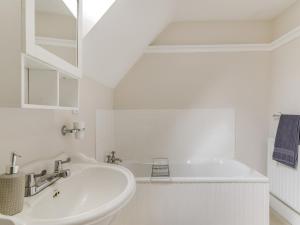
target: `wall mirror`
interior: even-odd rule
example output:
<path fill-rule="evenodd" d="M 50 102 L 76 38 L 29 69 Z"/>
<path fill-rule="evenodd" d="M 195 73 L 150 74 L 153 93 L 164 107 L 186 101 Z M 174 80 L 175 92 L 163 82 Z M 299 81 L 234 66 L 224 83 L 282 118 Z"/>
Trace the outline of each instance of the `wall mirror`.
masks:
<path fill-rule="evenodd" d="M 35 0 L 35 44 L 39 46 L 57 56 L 67 62 L 77 67 L 78 65 L 78 17 L 79 13 L 78 6 L 79 8 L 78 0 Z"/>

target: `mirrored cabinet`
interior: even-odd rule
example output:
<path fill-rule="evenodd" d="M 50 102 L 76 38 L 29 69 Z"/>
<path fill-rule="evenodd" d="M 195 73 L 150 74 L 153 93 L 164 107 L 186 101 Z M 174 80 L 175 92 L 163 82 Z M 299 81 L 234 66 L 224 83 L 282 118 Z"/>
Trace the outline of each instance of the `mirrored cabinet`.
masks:
<path fill-rule="evenodd" d="M 78 57 L 77 46 L 78 42 L 77 35 L 78 27 L 77 29 L 78 8 L 78 4 L 77 0 L 35 0 L 35 44 L 39 46 L 45 50 L 55 55 L 76 67 L 78 66 L 77 55 Z"/>
<path fill-rule="evenodd" d="M 79 106 L 79 100 L 78 102 L 79 96 L 79 91 L 78 93 L 79 88 L 79 84 L 78 80 L 71 77 L 65 74 L 61 73 L 59 75 L 59 106 L 65 108 L 78 108 Z"/>
<path fill-rule="evenodd" d="M 0 47 L 0 68 L 1 72 L 0 79 L 0 107 L 16 107 L 38 109 L 47 109 L 78 110 L 79 106 L 79 81 L 81 77 L 81 49 L 82 35 L 81 37 L 82 5 L 81 0 L 4 0 L 0 2 L 0 12 L 6 20 L 0 20 L 0 36 L 1 40 Z"/>
<path fill-rule="evenodd" d="M 78 110 L 79 106 L 79 97 L 78 93 L 79 87 L 79 80 L 72 77 L 64 72 L 59 71 L 59 70 L 29 56 L 23 55 L 22 58 L 23 71 L 22 72 L 22 108 L 56 109 L 71 110 Z"/>
<path fill-rule="evenodd" d="M 82 6 L 80 0 L 23 0 L 24 4 L 25 40 L 25 50 L 27 54 L 48 63 L 77 77 L 81 77 L 81 59 L 82 27 L 81 19 Z"/>

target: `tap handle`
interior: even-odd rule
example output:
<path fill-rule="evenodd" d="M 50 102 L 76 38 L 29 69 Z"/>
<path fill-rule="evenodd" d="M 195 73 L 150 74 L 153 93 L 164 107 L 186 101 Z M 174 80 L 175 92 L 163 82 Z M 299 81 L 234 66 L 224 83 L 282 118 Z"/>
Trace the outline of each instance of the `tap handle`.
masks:
<path fill-rule="evenodd" d="M 34 187 L 36 184 L 36 178 L 45 176 L 47 174 L 47 170 L 42 170 L 41 173 L 37 174 L 32 173 L 26 174 L 25 179 L 25 187 L 30 188 L 30 187 Z"/>
<path fill-rule="evenodd" d="M 70 157 L 65 160 L 66 161 L 60 160 L 56 160 L 55 162 L 54 171 L 57 172 L 61 171 L 62 169 L 62 164 L 68 163 L 71 162 L 71 158 Z"/>
<path fill-rule="evenodd" d="M 106 162 L 109 163 L 111 162 L 111 155 L 107 155 L 106 158 Z"/>
<path fill-rule="evenodd" d="M 61 161 L 62 164 L 69 163 L 71 162 L 71 158 L 69 156 L 65 161 Z"/>
<path fill-rule="evenodd" d="M 14 152 L 12 152 L 11 155 L 11 164 L 12 166 L 16 166 L 16 164 L 17 158 L 21 158 L 22 156 Z"/>
<path fill-rule="evenodd" d="M 47 174 L 47 170 L 42 170 L 39 174 L 35 174 L 34 177 L 35 178 L 42 177 L 46 175 Z"/>

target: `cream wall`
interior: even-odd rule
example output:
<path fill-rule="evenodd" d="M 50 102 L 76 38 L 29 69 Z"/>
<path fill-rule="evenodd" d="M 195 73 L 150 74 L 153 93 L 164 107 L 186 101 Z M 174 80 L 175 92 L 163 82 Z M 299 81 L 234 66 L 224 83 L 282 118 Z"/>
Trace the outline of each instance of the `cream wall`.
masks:
<path fill-rule="evenodd" d="M 20 160 L 20 165 L 30 161 L 42 158 L 49 158 L 64 151 L 67 152 L 81 152 L 91 157 L 95 157 L 96 141 L 96 109 L 111 109 L 113 104 L 113 90 L 105 87 L 86 77 L 80 81 L 80 111 L 78 115 L 74 115 L 69 111 L 41 110 L 28 110 L 12 108 L 0 108 L 0 122 L 2 129 L 0 129 L 0 175 L 4 170 L 5 166 L 9 161 L 9 155 L 11 151 L 16 151 L 24 157 Z M 76 140 L 72 137 L 63 137 L 60 133 L 61 125 L 68 124 L 76 120 L 86 122 L 86 134 L 84 140 Z"/>
<path fill-rule="evenodd" d="M 15 63 L 17 62 L 21 62 L 20 53 L 22 48 L 21 41 L 21 17 L 20 13 L 21 9 L 21 1 L 15 0 L 9 0 L 5 1 L 0 1 L 0 14 L 2 19 L 0 21 L 0 40 L 0 72 L 1 70 L 0 79 L 0 107 L 6 106 L 11 107 L 15 107 L 20 105 L 20 101 L 21 91 L 20 89 L 21 83 L 20 79 L 21 63 Z M 10 79 L 7 79 L 4 75 L 9 73 Z"/>
<path fill-rule="evenodd" d="M 296 38 L 296 39 L 272 52 L 271 56 L 272 80 L 270 81 L 271 85 L 269 116 L 269 133 L 270 137 L 275 137 L 278 121 L 273 119 L 271 115 L 277 112 L 280 112 L 290 114 L 300 114 L 300 105 L 299 101 L 300 91 L 299 87 L 300 79 L 300 73 L 299 75 L 300 67 L 299 63 L 300 53 L 300 38 Z M 296 1 L 295 3 L 273 21 L 273 36 L 276 38 L 300 26 L 300 2 Z"/>
<path fill-rule="evenodd" d="M 214 22 L 176 22 L 171 24 L 154 40 L 153 45 L 167 45 L 206 44 L 228 44 L 261 43 L 268 43 L 272 41 L 272 23 L 268 21 L 260 22 L 262 21 L 243 21 L 239 22 L 235 21 L 221 22 L 216 21 Z"/>
<path fill-rule="evenodd" d="M 146 54 L 140 60 L 131 70 L 120 83 L 115 90 L 114 104 L 115 109 L 186 109 L 209 108 L 234 108 L 236 112 L 236 158 L 265 173 L 266 152 L 266 142 L 268 130 L 267 108 L 268 100 L 270 72 L 270 53 L 258 52 L 252 52 L 250 53 L 206 53 L 184 54 Z"/>
<path fill-rule="evenodd" d="M 270 113 L 269 111 L 270 119 L 270 136 L 275 137 L 276 130 L 278 121 L 271 118 L 272 113 L 280 112 L 288 114 L 300 114 L 300 90 L 299 86 L 300 82 L 300 66 L 299 62 L 300 56 L 300 37 L 298 39 L 280 48 L 273 52 L 272 57 L 272 78 Z"/>
<path fill-rule="evenodd" d="M 286 33 L 294 29 L 300 25 L 300 1 L 296 1 L 296 3 L 291 6 L 275 19 L 272 22 L 273 28 L 273 39 L 276 39 Z"/>
<path fill-rule="evenodd" d="M 277 124 L 272 118 L 272 114 L 278 111 L 288 113 L 300 113 L 297 95 L 299 95 L 297 86 L 300 78 L 298 65 L 300 42 L 294 41 L 272 52 L 216 53 L 170 54 L 146 54 L 140 60 L 129 72 L 116 88 L 114 104 L 115 109 L 160 109 L 164 108 L 179 109 L 233 107 L 236 111 L 236 158 L 265 173 L 266 171 L 267 137 L 275 135 Z M 152 45 L 175 45 L 220 44 L 263 43 L 269 43 L 300 25 L 300 2 L 297 2 L 272 21 L 258 22 L 178 22 L 171 24 L 153 41 Z"/>

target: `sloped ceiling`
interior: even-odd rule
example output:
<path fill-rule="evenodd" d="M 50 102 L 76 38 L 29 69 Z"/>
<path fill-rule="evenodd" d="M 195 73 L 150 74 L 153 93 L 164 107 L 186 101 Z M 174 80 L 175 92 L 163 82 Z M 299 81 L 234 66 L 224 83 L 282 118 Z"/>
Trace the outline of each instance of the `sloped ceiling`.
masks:
<path fill-rule="evenodd" d="M 84 38 L 83 47 L 83 59 L 84 75 L 93 78 L 106 86 L 114 88 L 123 77 L 142 55 L 145 49 L 164 28 L 172 21 L 221 20 L 271 20 L 293 4 L 297 0 L 228 0 L 224 1 L 216 0 L 117 0 L 108 11 L 94 26 Z M 87 2 L 100 1 L 98 0 L 85 0 Z"/>
<path fill-rule="evenodd" d="M 84 75 L 91 77 L 96 80 L 109 87 L 115 87 L 122 78 L 135 63 L 143 53 L 145 49 L 173 18 L 174 8 L 174 0 L 117 0 L 107 13 L 101 19 L 85 37 L 83 43 L 83 66 Z"/>
<path fill-rule="evenodd" d="M 83 0 L 83 36 L 85 36 L 94 26 L 106 13 L 116 1 L 117 0 Z M 66 1 L 75 1 L 73 0 L 63 0 Z"/>

